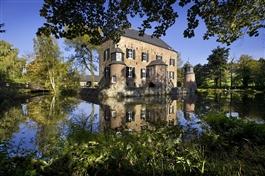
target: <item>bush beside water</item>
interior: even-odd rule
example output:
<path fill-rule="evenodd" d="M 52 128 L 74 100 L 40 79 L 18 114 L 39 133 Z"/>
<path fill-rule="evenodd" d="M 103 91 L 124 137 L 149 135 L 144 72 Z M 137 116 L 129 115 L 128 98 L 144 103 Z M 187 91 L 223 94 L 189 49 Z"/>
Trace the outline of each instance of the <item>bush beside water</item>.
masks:
<path fill-rule="evenodd" d="M 125 131 L 121 133 L 112 131 L 102 134 L 89 133 L 82 130 L 75 129 L 68 137 L 68 142 L 64 145 L 63 152 L 50 158 L 43 159 L 37 159 L 32 156 L 24 157 L 26 158 L 18 157 L 9 158 L 4 152 L 0 156 L 0 167 L 1 165 L 0 175 L 103 175 L 265 175 L 265 145 L 264 147 L 265 127 L 263 124 L 256 124 L 252 122 L 246 122 L 242 120 L 227 118 L 220 114 L 209 114 L 203 118 L 210 126 L 207 132 L 198 138 L 184 142 L 182 139 L 185 134 L 182 129 L 176 126 L 157 127 L 151 130 L 147 129 L 139 133 Z M 82 140 L 76 141 L 76 136 L 80 136 L 81 133 Z"/>

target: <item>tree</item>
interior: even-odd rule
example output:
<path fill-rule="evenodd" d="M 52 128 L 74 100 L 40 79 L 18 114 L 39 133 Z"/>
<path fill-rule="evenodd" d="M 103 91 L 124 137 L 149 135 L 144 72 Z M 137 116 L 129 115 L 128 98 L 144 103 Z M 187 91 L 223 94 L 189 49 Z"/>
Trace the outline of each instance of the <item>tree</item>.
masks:
<path fill-rule="evenodd" d="M 62 90 L 72 84 L 76 85 L 77 80 L 69 79 L 72 75 L 76 79 L 76 72 L 70 68 L 69 63 L 63 63 L 60 54 L 59 47 L 54 38 L 48 36 L 40 35 L 42 36 L 37 36 L 34 40 L 35 59 L 28 65 L 27 71 L 27 75 L 29 79 L 33 84 L 39 88 L 42 88 L 50 90 L 55 94 L 58 94 Z"/>
<path fill-rule="evenodd" d="M 242 82 L 244 88 L 247 88 L 249 86 L 250 82 L 254 82 L 254 79 L 255 71 L 257 71 L 257 69 L 255 69 L 257 65 L 257 61 L 254 60 L 251 56 L 247 55 L 241 55 L 239 59 L 238 66 L 237 70 L 236 71 L 238 75 L 238 80 L 239 78 Z"/>
<path fill-rule="evenodd" d="M 215 87 L 218 87 L 218 82 L 221 89 L 222 85 L 222 78 L 225 72 L 227 62 L 229 54 L 229 48 L 225 49 L 227 48 L 216 47 L 218 48 L 212 50 L 212 54 L 207 58 L 208 62 L 209 73 L 212 78 L 213 78 L 215 83 Z"/>
<path fill-rule="evenodd" d="M 57 37 L 63 37 L 71 39 L 86 34 L 91 37 L 91 43 L 95 44 L 99 44 L 106 39 L 111 39 L 117 43 L 123 31 L 131 26 L 129 19 L 131 17 L 139 16 L 142 20 L 140 31 L 140 35 L 143 35 L 146 29 L 154 28 L 153 36 L 158 37 L 165 34 L 166 30 L 175 23 L 178 16 L 177 9 L 187 7 L 187 16 L 188 24 L 187 28 L 184 32 L 184 37 L 194 37 L 195 31 L 199 24 L 199 17 L 206 24 L 207 30 L 204 35 L 204 39 L 211 37 L 217 37 L 217 41 L 224 43 L 229 44 L 246 33 L 250 36 L 259 36 L 259 30 L 265 27 L 265 9 L 264 0 L 257 0 L 253 1 L 245 0 L 236 1 L 226 0 L 222 1 L 214 0 L 206 0 L 202 1 L 194 0 L 182 0 L 178 1 L 174 0 L 137 0 L 133 1 L 125 0 L 93 0 L 89 1 L 85 0 L 63 0 L 45 0 L 42 8 L 39 14 L 46 19 L 46 23 L 39 29 L 39 33 L 53 34 Z"/>
<path fill-rule="evenodd" d="M 196 77 L 196 83 L 198 87 L 205 87 L 210 86 L 207 83 L 207 79 L 209 76 L 209 71 L 208 66 L 207 64 L 201 65 L 202 64 L 198 64 L 194 66 L 194 70 Z"/>
<path fill-rule="evenodd" d="M 71 40 L 67 39 L 65 42 L 69 47 L 74 49 L 75 53 L 71 56 L 70 61 L 70 62 L 74 62 L 77 67 L 82 69 L 80 70 L 83 71 L 89 71 L 90 75 L 92 75 L 92 79 L 95 79 L 94 78 L 94 72 L 97 71 L 97 67 L 96 67 L 95 63 L 98 63 L 98 58 L 94 55 L 93 54 L 93 49 L 94 51 L 98 48 L 96 46 L 91 44 L 90 42 L 90 38 L 88 35 L 84 35 L 73 39 Z M 93 80 L 91 81 L 94 82 Z"/>
<path fill-rule="evenodd" d="M 5 41 L 1 40 L 0 41 L 0 82 L 8 81 L 9 82 L 18 82 L 22 81 L 23 71 L 23 69 L 25 65 L 25 59 L 19 58 L 18 57 L 18 49 L 14 48 L 12 45 Z"/>
<path fill-rule="evenodd" d="M 257 70 L 255 75 L 254 76 L 254 80 L 256 88 L 263 89 L 265 88 L 265 68 L 264 70 L 265 66 L 265 60 L 264 58 L 260 58 L 257 62 Z"/>

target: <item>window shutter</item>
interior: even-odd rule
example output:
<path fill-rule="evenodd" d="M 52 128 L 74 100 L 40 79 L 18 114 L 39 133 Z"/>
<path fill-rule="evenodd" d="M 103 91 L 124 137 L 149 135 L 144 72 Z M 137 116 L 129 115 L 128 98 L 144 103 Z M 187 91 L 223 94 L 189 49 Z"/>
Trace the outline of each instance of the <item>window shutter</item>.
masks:
<path fill-rule="evenodd" d="M 132 75 L 134 79 L 135 77 L 135 68 L 133 66 Z"/>
<path fill-rule="evenodd" d="M 144 53 L 142 51 L 142 59 L 141 59 L 143 62 L 144 58 Z"/>
<path fill-rule="evenodd" d="M 146 69 L 146 76 L 148 79 L 149 75 L 149 69 Z"/>
<path fill-rule="evenodd" d="M 129 75 L 129 67 L 126 67 L 126 77 L 130 76 Z"/>
<path fill-rule="evenodd" d="M 103 53 L 104 56 L 103 57 L 105 62 L 106 58 L 106 50 L 104 50 L 104 55 Z"/>
<path fill-rule="evenodd" d="M 110 58 L 110 49 L 107 49 L 107 60 L 111 59 Z"/>
<path fill-rule="evenodd" d="M 135 50 L 133 48 L 133 58 L 135 61 Z"/>
<path fill-rule="evenodd" d="M 149 60 L 149 53 L 147 53 L 147 63 Z"/>
<path fill-rule="evenodd" d="M 143 69 L 141 69 L 141 78 L 143 78 Z"/>
<path fill-rule="evenodd" d="M 129 49 L 126 48 L 126 58 L 130 57 L 129 56 Z"/>

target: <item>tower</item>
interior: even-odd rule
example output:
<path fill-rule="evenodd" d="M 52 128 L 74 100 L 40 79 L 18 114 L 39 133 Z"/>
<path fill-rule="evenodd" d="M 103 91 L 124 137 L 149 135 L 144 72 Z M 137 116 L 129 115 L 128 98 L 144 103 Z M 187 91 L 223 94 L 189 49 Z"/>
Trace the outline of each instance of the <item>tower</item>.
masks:
<path fill-rule="evenodd" d="M 115 48 L 115 49 L 111 54 L 111 61 L 109 65 L 110 71 L 110 85 L 114 86 L 117 85 L 124 85 L 125 81 L 125 74 L 126 64 L 124 62 L 124 54 L 120 48 Z"/>
<path fill-rule="evenodd" d="M 196 91 L 197 87 L 195 78 L 195 74 L 193 70 L 193 67 L 189 62 L 185 64 L 184 67 L 184 87 L 187 91 L 187 93 L 194 93 Z"/>

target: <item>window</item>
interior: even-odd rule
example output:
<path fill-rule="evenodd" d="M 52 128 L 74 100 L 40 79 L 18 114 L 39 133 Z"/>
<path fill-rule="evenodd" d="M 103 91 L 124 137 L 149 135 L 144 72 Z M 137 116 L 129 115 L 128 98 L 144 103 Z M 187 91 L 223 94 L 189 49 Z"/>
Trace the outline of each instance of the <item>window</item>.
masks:
<path fill-rule="evenodd" d="M 158 55 L 156 55 L 156 60 L 162 60 L 162 56 Z"/>
<path fill-rule="evenodd" d="M 113 75 L 111 81 L 112 83 L 116 83 L 117 81 L 116 75 Z"/>
<path fill-rule="evenodd" d="M 141 69 L 141 78 L 145 79 L 147 75 L 146 74 L 146 69 L 142 68 L 144 69 Z"/>
<path fill-rule="evenodd" d="M 169 65 L 171 65 L 175 66 L 175 59 L 170 59 L 170 61 Z"/>
<path fill-rule="evenodd" d="M 113 110 L 112 112 L 111 110 L 111 117 L 114 118 L 115 118 L 117 113 L 115 113 L 117 112 Z"/>
<path fill-rule="evenodd" d="M 145 120 L 146 118 L 146 109 L 142 108 L 144 109 L 141 109 L 141 111 L 140 118 Z"/>
<path fill-rule="evenodd" d="M 131 49 L 126 49 L 126 58 L 131 59 L 135 59 L 135 50 Z"/>
<path fill-rule="evenodd" d="M 122 53 L 116 53 L 116 61 L 122 61 Z"/>
<path fill-rule="evenodd" d="M 174 106 L 170 106 L 169 109 L 169 114 L 173 114 L 174 112 Z"/>
<path fill-rule="evenodd" d="M 154 73 L 154 68 L 148 68 L 147 71 L 147 77 L 151 77 Z"/>
<path fill-rule="evenodd" d="M 123 53 L 118 53 L 120 52 L 116 53 L 112 53 L 111 56 L 111 60 L 114 61 L 123 61 Z"/>
<path fill-rule="evenodd" d="M 174 72 L 172 71 L 169 72 L 169 77 L 170 79 L 174 79 Z"/>
<path fill-rule="evenodd" d="M 126 122 L 129 122 L 134 121 L 134 117 L 135 113 L 133 111 L 130 111 L 126 112 Z"/>
<path fill-rule="evenodd" d="M 126 67 L 126 76 L 127 78 L 131 78 L 135 77 L 135 68 L 133 67 Z"/>
<path fill-rule="evenodd" d="M 144 62 L 148 62 L 149 58 L 149 54 L 144 52 L 142 52 L 142 61 Z"/>
<path fill-rule="evenodd" d="M 104 53 L 104 61 L 107 60 L 109 60 L 110 56 L 110 49 L 109 48 L 105 50 Z"/>
<path fill-rule="evenodd" d="M 105 67 L 104 70 L 104 77 L 106 78 L 110 78 L 110 67 Z"/>

